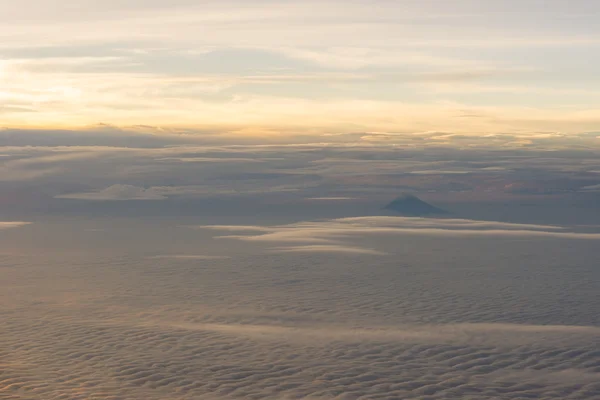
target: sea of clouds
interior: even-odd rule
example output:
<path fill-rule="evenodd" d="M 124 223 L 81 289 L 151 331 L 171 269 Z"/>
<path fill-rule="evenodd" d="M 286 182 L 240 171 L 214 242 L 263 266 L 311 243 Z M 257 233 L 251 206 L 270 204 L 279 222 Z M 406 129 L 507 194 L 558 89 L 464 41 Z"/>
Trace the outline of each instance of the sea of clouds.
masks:
<path fill-rule="evenodd" d="M 152 220 L 51 219 L 3 224 L 0 263 L 0 398 L 5 399 L 526 399 L 600 399 L 600 321 L 598 314 L 597 233 L 561 226 L 452 219 L 385 217 L 304 220 L 286 223 L 219 224 L 205 218 L 163 218 Z"/>
<path fill-rule="evenodd" d="M 185 132 L 155 133 L 118 132 L 109 126 L 85 132 L 0 131 L 0 398 L 4 400 L 107 399 L 191 400 L 200 399 L 600 399 L 600 330 L 597 247 L 600 240 L 597 187 L 600 180 L 596 133 L 568 139 L 560 135 L 544 135 L 519 144 L 508 134 L 471 139 L 437 132 L 407 135 L 361 133 L 313 138 L 309 142 L 260 144 L 221 136 L 199 138 Z M 413 218 L 387 214 L 382 208 L 402 192 L 410 192 L 450 212 L 443 218 Z"/>

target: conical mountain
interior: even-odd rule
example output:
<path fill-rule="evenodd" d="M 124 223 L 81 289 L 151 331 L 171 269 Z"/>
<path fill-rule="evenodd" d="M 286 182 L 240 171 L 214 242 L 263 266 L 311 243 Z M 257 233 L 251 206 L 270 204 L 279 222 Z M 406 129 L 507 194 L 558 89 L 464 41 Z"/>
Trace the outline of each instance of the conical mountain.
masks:
<path fill-rule="evenodd" d="M 431 205 L 415 196 L 410 194 L 403 194 L 390 203 L 384 209 L 392 211 L 396 213 L 407 216 L 421 216 L 445 214 L 448 212 L 432 205 Z"/>

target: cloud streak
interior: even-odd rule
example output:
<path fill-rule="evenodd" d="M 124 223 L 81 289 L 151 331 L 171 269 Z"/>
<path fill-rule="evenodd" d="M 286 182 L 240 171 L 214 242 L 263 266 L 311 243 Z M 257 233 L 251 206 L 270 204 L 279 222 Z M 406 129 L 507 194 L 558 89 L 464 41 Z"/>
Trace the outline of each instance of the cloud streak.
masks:
<path fill-rule="evenodd" d="M 213 260 L 226 259 L 230 258 L 229 256 L 207 255 L 180 254 L 176 254 L 172 255 L 159 255 L 147 257 L 150 259 L 164 259 L 185 260 Z"/>
<path fill-rule="evenodd" d="M 456 238 L 471 237 L 469 238 L 485 237 L 537 239 L 600 240 L 600 233 L 575 232 L 559 226 L 509 223 L 490 221 L 409 217 L 354 217 L 312 222 L 303 222 L 286 225 L 264 227 L 260 226 L 199 226 L 195 228 L 223 231 L 248 232 L 240 235 L 221 235 L 216 238 L 262 243 L 289 243 L 291 246 L 275 248 L 275 252 L 299 252 L 303 253 L 332 252 L 372 254 L 384 255 L 384 253 L 374 250 L 346 245 L 347 241 L 370 235 L 377 236 L 399 235 Z"/>
<path fill-rule="evenodd" d="M 256 339 L 265 339 L 289 341 L 291 340 L 310 341 L 323 346 L 335 341 L 359 342 L 365 340 L 369 341 L 425 343 L 472 344 L 494 346 L 501 345 L 503 339 L 506 346 L 524 345 L 542 342 L 546 345 L 555 345 L 571 340 L 587 340 L 600 336 L 600 328 L 593 326 L 538 325 L 490 323 L 464 323 L 462 324 L 414 325 L 398 326 L 394 327 L 374 326 L 367 328 L 323 325 L 309 326 L 292 326 L 237 324 L 174 324 L 173 327 L 185 329 L 212 331 L 232 335 L 246 336 Z"/>
<path fill-rule="evenodd" d="M 164 200 L 168 198 L 156 192 L 152 189 L 147 189 L 131 185 L 116 184 L 96 192 L 90 192 L 66 194 L 56 196 L 56 198 L 92 201 L 129 201 L 152 200 Z"/>
<path fill-rule="evenodd" d="M 361 254 L 372 255 L 386 255 L 387 253 L 367 248 L 337 245 L 308 245 L 306 246 L 300 246 L 278 247 L 272 249 L 271 251 L 275 253 L 303 253 L 316 254 L 321 253 L 340 254 L 357 255 Z"/>
<path fill-rule="evenodd" d="M 31 224 L 30 222 L 26 222 L 16 221 L 12 222 L 0 221 L 0 230 L 4 230 L 9 229 L 16 228 L 24 226 Z"/>

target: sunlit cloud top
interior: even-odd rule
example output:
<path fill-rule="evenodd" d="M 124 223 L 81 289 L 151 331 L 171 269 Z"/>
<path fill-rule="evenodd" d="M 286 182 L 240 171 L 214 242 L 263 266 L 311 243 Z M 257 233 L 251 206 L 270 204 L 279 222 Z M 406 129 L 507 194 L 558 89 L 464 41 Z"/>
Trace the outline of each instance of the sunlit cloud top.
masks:
<path fill-rule="evenodd" d="M 325 134 L 355 132 L 416 133 L 434 131 L 473 135 L 504 134 L 536 135 L 598 132 L 600 124 L 600 85 L 595 68 L 600 60 L 600 30 L 597 26 L 600 4 L 594 0 L 482 2 L 473 0 L 383 1 L 240 1 L 153 0 L 53 2 L 45 0 L 0 1 L 0 117 L 5 127 L 78 128 L 104 123 L 119 126 L 149 125 L 157 127 L 228 131 L 239 134 L 268 135 L 303 132 Z"/>

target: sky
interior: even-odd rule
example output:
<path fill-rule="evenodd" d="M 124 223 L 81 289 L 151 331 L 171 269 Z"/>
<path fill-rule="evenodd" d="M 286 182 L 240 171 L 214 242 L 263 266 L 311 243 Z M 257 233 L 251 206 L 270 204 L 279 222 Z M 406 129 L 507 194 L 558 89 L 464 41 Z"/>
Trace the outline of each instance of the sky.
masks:
<path fill-rule="evenodd" d="M 524 137 L 555 134 L 578 135 L 598 131 L 600 110 L 599 83 L 596 68 L 600 46 L 600 33 L 597 24 L 600 7 L 594 0 L 448 1 L 377 0 L 373 1 L 201 1 L 67 1 L 26 0 L 0 2 L 0 118 L 4 128 L 91 130 L 102 124 L 160 134 L 183 131 L 201 135 L 208 131 L 240 137 L 281 138 L 292 136 L 373 132 L 400 135 L 429 132 L 442 132 L 471 135 L 512 134 Z"/>

